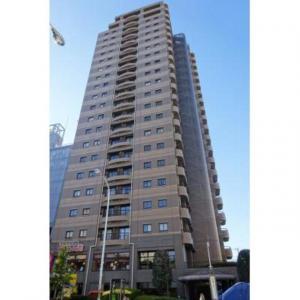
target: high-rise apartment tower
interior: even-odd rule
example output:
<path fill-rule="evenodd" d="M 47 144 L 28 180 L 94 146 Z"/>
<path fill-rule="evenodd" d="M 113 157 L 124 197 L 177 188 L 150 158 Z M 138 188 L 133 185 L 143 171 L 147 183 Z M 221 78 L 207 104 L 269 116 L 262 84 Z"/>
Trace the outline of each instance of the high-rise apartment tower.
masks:
<path fill-rule="evenodd" d="M 228 238 L 228 231 L 221 227 L 225 222 L 216 170 L 194 54 L 189 51 L 184 35 L 180 34 L 173 37 L 167 3 L 159 2 L 116 17 L 108 30 L 99 34 L 97 41 L 70 160 L 52 239 L 52 251 L 57 251 L 62 244 L 68 244 L 72 253 L 72 260 L 77 267 L 79 291 L 86 294 L 98 288 L 100 258 L 107 201 L 107 189 L 103 175 L 107 178 L 111 196 L 108 221 L 107 242 L 104 264 L 104 288 L 108 288 L 111 280 L 126 282 L 129 286 L 144 289 L 152 288 L 152 266 L 155 250 L 167 251 L 173 270 L 173 286 L 182 297 L 190 292 L 184 287 L 188 282 L 187 275 L 199 268 L 207 275 L 207 254 L 206 241 L 210 242 L 211 256 L 214 263 L 225 263 L 231 256 L 231 249 L 223 247 Z"/>

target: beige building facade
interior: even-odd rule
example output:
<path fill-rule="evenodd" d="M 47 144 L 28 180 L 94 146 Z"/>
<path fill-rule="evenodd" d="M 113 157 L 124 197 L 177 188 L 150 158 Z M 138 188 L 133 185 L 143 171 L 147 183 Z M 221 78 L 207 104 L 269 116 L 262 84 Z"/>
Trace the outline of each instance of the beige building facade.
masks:
<path fill-rule="evenodd" d="M 69 163 L 55 225 L 51 237 L 51 250 L 55 254 L 62 245 L 68 245 L 78 272 L 78 288 L 83 295 L 98 288 L 100 259 L 107 202 L 107 187 L 104 182 L 104 175 L 107 179 L 111 195 L 110 199 L 106 251 L 104 263 L 104 288 L 108 288 L 112 280 L 125 282 L 128 286 L 144 289 L 152 289 L 152 263 L 156 250 L 166 250 L 173 268 L 173 286 L 182 296 L 187 293 L 179 278 L 191 270 L 207 264 L 206 241 L 210 241 L 212 260 L 217 263 L 224 263 L 232 256 L 230 248 L 223 247 L 228 238 L 228 231 L 222 228 L 226 221 L 222 208 L 222 201 L 214 161 L 194 55 L 190 52 L 180 54 L 181 45 L 173 44 L 183 36 L 173 36 L 167 3 L 159 2 L 117 17 L 108 30 L 99 34 L 93 58 L 74 143 L 71 151 Z M 194 87 L 189 102 L 185 100 L 186 85 L 178 83 L 178 77 L 185 77 L 188 71 L 191 77 L 188 85 Z M 194 119 L 199 123 L 189 124 L 187 105 L 193 111 Z M 188 59 L 189 70 L 180 71 L 180 64 L 184 64 L 182 55 Z M 194 109 L 188 103 L 195 103 Z"/>

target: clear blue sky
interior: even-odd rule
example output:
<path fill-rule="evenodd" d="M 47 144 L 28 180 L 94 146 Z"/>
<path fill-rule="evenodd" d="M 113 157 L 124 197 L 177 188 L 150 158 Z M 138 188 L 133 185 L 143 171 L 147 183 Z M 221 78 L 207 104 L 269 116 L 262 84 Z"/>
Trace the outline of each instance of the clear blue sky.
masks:
<path fill-rule="evenodd" d="M 214 152 L 224 205 L 224 211 L 227 217 L 227 227 L 230 234 L 230 240 L 227 244 L 234 248 L 249 248 L 249 5 L 247 0 L 171 0 L 167 2 L 169 6 L 173 32 L 174 34 L 183 32 L 196 56 Z M 65 143 L 72 143 L 73 141 L 97 36 L 99 32 L 106 30 L 108 25 L 114 21 L 114 17 L 126 12 L 158 1 L 128 0 L 50 0 L 50 21 L 63 35 L 66 41 L 65 47 L 59 47 L 51 42 L 50 85 L 50 123 L 60 122 L 67 126 L 67 131 L 65 137 Z"/>

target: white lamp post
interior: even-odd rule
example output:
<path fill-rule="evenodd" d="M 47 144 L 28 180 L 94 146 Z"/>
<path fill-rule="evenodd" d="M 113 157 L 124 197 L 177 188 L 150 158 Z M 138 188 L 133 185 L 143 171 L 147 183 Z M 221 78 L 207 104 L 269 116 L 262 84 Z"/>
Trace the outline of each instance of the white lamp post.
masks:
<path fill-rule="evenodd" d="M 207 248 L 209 264 L 209 282 L 210 286 L 211 298 L 213 300 L 218 300 L 217 284 L 213 269 L 211 262 L 210 253 L 210 245 L 208 240 L 207 242 Z"/>
<path fill-rule="evenodd" d="M 103 236 L 102 249 L 100 265 L 99 277 L 98 290 L 98 295 L 97 300 L 101 300 L 102 283 L 103 277 L 103 272 L 104 260 L 106 243 L 107 225 L 108 221 L 108 217 L 110 200 L 110 188 L 106 177 L 104 176 L 103 176 L 105 184 L 106 184 L 107 188 L 107 206 L 106 210 L 105 223 Z M 96 173 L 100 173 L 100 171 L 99 169 L 95 169 Z"/>

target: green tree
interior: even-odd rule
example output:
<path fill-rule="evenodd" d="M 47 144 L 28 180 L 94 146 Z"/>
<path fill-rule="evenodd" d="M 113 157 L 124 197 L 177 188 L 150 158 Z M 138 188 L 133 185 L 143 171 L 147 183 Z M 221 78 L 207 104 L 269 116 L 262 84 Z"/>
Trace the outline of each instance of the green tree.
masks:
<path fill-rule="evenodd" d="M 153 263 L 152 274 L 153 275 L 152 282 L 154 287 L 160 290 L 165 291 L 167 296 L 169 296 L 169 290 L 172 280 L 172 271 L 167 251 L 162 251 L 158 250 L 155 254 Z"/>
<path fill-rule="evenodd" d="M 50 275 L 50 288 L 53 293 L 53 299 L 63 299 L 63 288 L 69 284 L 70 284 L 71 277 L 74 272 L 74 270 L 72 264 L 68 261 L 69 256 L 68 251 L 66 247 L 63 247 L 59 252 L 54 264 L 53 268 L 53 272 Z"/>

